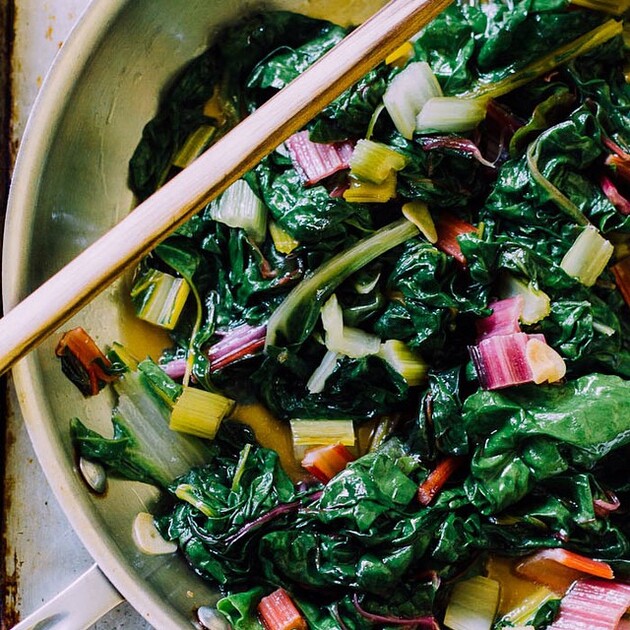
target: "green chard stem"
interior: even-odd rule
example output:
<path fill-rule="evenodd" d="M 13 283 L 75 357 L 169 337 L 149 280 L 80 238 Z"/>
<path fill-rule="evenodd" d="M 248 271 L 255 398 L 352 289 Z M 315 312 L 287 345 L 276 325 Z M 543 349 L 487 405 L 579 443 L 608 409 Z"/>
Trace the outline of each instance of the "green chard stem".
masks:
<path fill-rule="evenodd" d="M 540 140 L 546 134 L 543 134 L 535 141 L 530 144 L 527 151 L 527 163 L 534 181 L 547 192 L 551 200 L 566 214 L 579 225 L 584 226 L 591 224 L 589 220 L 573 202 L 569 199 L 542 174 L 538 166 L 540 150 Z"/>
<path fill-rule="evenodd" d="M 330 259 L 316 270 L 311 276 L 301 281 L 289 294 L 270 318 L 267 327 L 266 346 L 276 345 L 279 338 L 286 344 L 301 343 L 307 338 L 317 321 L 322 305 L 340 284 L 354 273 L 379 256 L 419 233 L 418 228 L 406 219 L 402 219 L 386 226 Z"/>
<path fill-rule="evenodd" d="M 622 22 L 611 19 L 603 24 L 535 61 L 523 68 L 497 82 L 479 85 L 476 89 L 460 94 L 459 98 L 479 98 L 488 99 L 500 97 L 528 83 L 537 78 L 546 74 L 557 67 L 587 53 L 618 35 L 623 34 L 623 26 Z"/>

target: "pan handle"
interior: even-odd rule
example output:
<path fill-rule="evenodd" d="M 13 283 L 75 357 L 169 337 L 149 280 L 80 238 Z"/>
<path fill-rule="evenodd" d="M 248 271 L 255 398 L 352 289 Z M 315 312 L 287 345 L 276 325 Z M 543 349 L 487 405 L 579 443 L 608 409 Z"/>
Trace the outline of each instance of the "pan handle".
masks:
<path fill-rule="evenodd" d="M 12 630 L 64 630 L 70 628 L 74 630 L 85 630 L 95 623 L 105 614 L 125 600 L 112 585 L 96 564 L 94 564 L 65 589 L 44 605 L 14 626 Z"/>

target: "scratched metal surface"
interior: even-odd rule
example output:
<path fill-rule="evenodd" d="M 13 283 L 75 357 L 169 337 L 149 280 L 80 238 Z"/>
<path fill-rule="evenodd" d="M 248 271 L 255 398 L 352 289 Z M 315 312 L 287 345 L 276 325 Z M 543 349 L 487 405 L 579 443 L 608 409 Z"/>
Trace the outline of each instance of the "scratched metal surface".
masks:
<path fill-rule="evenodd" d="M 22 420 L 16 398 L 9 379 L 8 387 L 6 423 L 4 511 L 2 529 L 4 539 L 3 594 L 1 628 L 8 630 L 18 621 L 38 608 L 81 575 L 93 562 L 73 531 L 49 488 L 42 470 L 36 459 Z M 74 23 L 88 4 L 90 0 L 14 0 L 14 39 L 11 63 L 11 81 L 12 101 L 9 145 L 12 158 L 14 158 L 32 104 L 41 85 L 47 69 Z M 152 627 L 125 602 L 97 622 L 91 630 L 146 630 Z"/>

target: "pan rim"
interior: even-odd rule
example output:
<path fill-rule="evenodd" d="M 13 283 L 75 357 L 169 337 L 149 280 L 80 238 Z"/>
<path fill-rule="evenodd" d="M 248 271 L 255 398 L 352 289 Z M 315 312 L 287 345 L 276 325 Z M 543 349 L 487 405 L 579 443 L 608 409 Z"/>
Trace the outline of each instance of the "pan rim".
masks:
<path fill-rule="evenodd" d="M 127 0 L 91 0 L 57 54 L 36 98 L 25 128 L 16 159 L 9 192 L 3 242 L 2 267 L 2 294 L 3 308 L 6 313 L 25 296 L 27 260 L 21 248 L 31 229 L 41 176 L 45 168 L 49 138 L 58 127 L 64 112 L 64 102 L 60 95 L 69 92 L 76 79 L 86 67 L 111 26 L 125 7 Z M 139 586 L 138 577 L 110 536 L 103 536 L 96 516 L 90 507 L 87 492 L 76 474 L 70 479 L 63 457 L 59 457 L 60 440 L 52 424 L 43 420 L 52 414 L 44 392 L 41 365 L 34 351 L 13 368 L 11 375 L 28 434 L 39 462 L 47 462 L 42 468 L 53 493 L 82 544 L 114 586 L 141 615 L 154 626 L 166 630 L 192 625 L 192 621 L 183 618 L 153 590 Z"/>

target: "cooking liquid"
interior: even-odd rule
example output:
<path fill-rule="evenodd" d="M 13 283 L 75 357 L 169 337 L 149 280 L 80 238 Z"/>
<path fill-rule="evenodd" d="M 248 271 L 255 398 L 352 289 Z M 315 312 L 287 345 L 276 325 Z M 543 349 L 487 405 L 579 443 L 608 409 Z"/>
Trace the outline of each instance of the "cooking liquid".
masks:
<path fill-rule="evenodd" d="M 554 594 L 543 586 L 522 577 L 516 573 L 515 568 L 523 559 L 497 556 L 490 556 L 486 566 L 487 577 L 500 583 L 500 599 L 497 614 L 497 619 L 509 614 L 510 620 L 517 625 L 524 623 L 529 619 L 521 619 L 520 615 L 530 616 L 527 603 L 532 600 L 547 599 L 560 596 Z"/>
<path fill-rule="evenodd" d="M 279 420 L 260 403 L 241 405 L 237 404 L 230 419 L 246 424 L 252 428 L 259 443 L 264 447 L 273 449 L 278 453 L 281 465 L 294 482 L 300 481 L 308 475 L 294 458 L 291 432 L 288 423 Z M 129 297 L 130 278 L 124 278 L 120 292 L 122 304 L 120 326 L 123 344 L 134 357 L 142 359 L 148 356 L 157 363 L 164 349 L 173 345 L 168 332 L 164 329 L 141 320 L 136 316 Z"/>
<path fill-rule="evenodd" d="M 121 304 L 119 311 L 119 325 L 121 337 L 120 341 L 133 357 L 139 360 L 149 357 L 154 361 L 158 361 L 164 349 L 173 345 L 166 329 L 147 323 L 136 316 L 130 297 L 132 282 L 132 274 L 126 274 L 121 281 L 117 296 Z"/>

